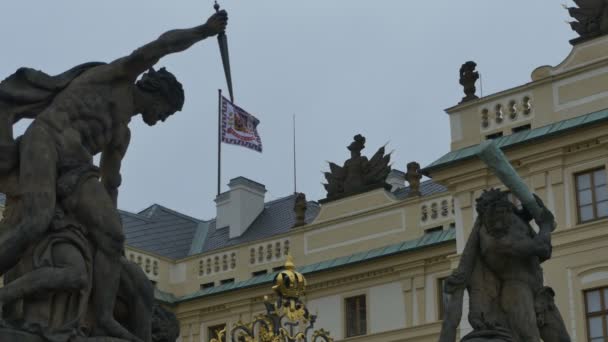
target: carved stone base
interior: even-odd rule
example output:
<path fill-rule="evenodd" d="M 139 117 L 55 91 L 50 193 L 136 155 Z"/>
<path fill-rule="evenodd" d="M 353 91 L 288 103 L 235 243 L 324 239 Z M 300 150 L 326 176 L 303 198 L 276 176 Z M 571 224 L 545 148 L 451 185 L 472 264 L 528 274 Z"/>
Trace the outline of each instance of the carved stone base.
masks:
<path fill-rule="evenodd" d="M 40 337 L 26 332 L 15 330 L 8 329 L 4 328 L 0 328 L 0 341 L 13 342 L 46 342 Z"/>
<path fill-rule="evenodd" d="M 44 338 L 27 332 L 16 330 L 4 328 L 0 328 L 0 342 L 50 342 Z M 69 342 L 129 342 L 125 340 L 109 337 L 92 337 L 88 338 L 82 337 L 77 337 L 70 340 Z"/>
<path fill-rule="evenodd" d="M 492 330 L 474 331 L 470 333 L 461 339 L 461 342 L 512 342 L 513 339 L 508 331 L 501 329 L 499 330 Z"/>

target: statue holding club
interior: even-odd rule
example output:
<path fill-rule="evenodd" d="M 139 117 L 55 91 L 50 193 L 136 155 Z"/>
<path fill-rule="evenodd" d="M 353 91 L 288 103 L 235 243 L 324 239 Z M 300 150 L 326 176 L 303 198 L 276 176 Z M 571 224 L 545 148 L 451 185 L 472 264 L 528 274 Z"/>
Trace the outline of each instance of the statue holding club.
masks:
<path fill-rule="evenodd" d="M 570 342 L 569 337 L 562 318 L 554 302 L 554 291 L 544 284 L 541 263 L 549 259 L 552 251 L 551 234 L 556 226 L 554 217 L 539 198 L 531 193 L 497 146 L 491 140 L 480 145 L 478 155 L 522 204 L 522 209 L 517 208 L 508 197 L 508 192 L 495 189 L 485 191 L 476 201 L 477 218 L 461 256 L 458 268 L 446 279 L 444 291 L 449 297 L 439 342 L 455 342 L 456 330 L 461 319 L 464 289 L 469 293 L 469 322 L 474 330 L 460 341 L 479 342 L 541 342 Z M 535 231 L 528 222 L 535 221 L 539 229 Z"/>

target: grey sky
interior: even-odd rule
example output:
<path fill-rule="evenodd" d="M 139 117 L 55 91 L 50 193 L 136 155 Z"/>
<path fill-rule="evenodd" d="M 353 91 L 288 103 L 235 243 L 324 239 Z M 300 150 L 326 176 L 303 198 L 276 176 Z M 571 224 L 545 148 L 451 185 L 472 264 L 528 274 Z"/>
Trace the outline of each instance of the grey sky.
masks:
<path fill-rule="evenodd" d="M 560 2 L 520 0 L 362 1 L 222 0 L 220 4 L 229 11 L 228 35 L 236 103 L 259 118 L 264 152 L 260 154 L 240 147 L 223 145 L 223 189 L 230 178 L 242 175 L 267 185 L 269 200 L 292 193 L 292 114 L 297 114 L 298 189 L 314 200 L 324 197 L 322 172 L 327 169 L 326 160 L 342 163 L 348 155 L 346 147 L 356 133 L 367 136 L 366 154 L 372 154 L 382 144 L 389 142 L 388 151 L 393 150 L 394 167 L 403 170 L 407 162 L 415 160 L 424 166 L 449 150 L 449 124 L 444 109 L 457 103 L 463 94 L 457 77 L 460 65 L 467 60 L 475 60 L 483 77 L 484 94 L 488 94 L 530 81 L 530 72 L 537 66 L 560 63 L 570 50 L 568 40 L 576 36 L 564 22 L 568 17 Z M 151 129 L 137 117 L 132 124 L 132 143 L 123 165 L 123 181 L 118 206 L 136 212 L 155 202 L 205 220 L 215 215 L 217 131 L 217 89 L 225 85 L 217 44 L 214 38 L 202 42 L 187 51 L 161 60 L 158 66 L 166 66 L 184 85 L 187 99 L 183 111 Z M 108 0 L 102 1 L 48 0 L 3 1 L 0 7 L 1 56 L 0 78 L 6 77 L 23 65 L 55 74 L 87 61 L 109 61 L 127 54 L 167 30 L 199 25 L 212 13 L 212 1 Z"/>

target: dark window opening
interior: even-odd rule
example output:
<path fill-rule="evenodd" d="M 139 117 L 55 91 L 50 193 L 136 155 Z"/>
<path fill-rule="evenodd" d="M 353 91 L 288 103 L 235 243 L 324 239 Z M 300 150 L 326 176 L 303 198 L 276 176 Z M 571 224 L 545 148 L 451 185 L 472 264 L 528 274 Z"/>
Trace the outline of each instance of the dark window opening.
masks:
<path fill-rule="evenodd" d="M 259 271 L 254 272 L 253 271 L 252 276 L 255 277 L 263 275 L 266 275 L 268 273 L 267 270 L 261 270 Z"/>
<path fill-rule="evenodd" d="M 584 291 L 585 303 L 585 311 L 588 341 L 596 342 L 597 341 L 608 341 L 608 287 L 604 287 L 591 290 Z"/>
<path fill-rule="evenodd" d="M 433 232 L 443 231 L 443 226 L 439 226 L 437 227 L 429 228 L 424 230 L 424 233 L 426 234 L 435 233 Z"/>
<path fill-rule="evenodd" d="M 521 132 L 522 131 L 529 130 L 531 129 L 531 125 L 529 124 L 525 124 L 527 125 L 517 126 L 519 127 L 514 127 L 512 130 L 513 133 Z"/>
<path fill-rule="evenodd" d="M 582 223 L 608 217 L 608 188 L 605 168 L 600 168 L 580 173 L 575 175 L 576 196 L 578 213 L 578 222 Z"/>
<path fill-rule="evenodd" d="M 495 139 L 503 136 L 503 132 L 495 132 L 497 133 L 490 134 L 486 136 L 486 139 L 489 140 Z"/>
<path fill-rule="evenodd" d="M 366 301 L 366 295 L 361 295 L 359 296 L 351 297 L 345 299 L 346 323 L 346 337 L 350 337 L 364 335 L 367 333 Z"/>
<path fill-rule="evenodd" d="M 228 278 L 230 279 L 225 279 L 220 281 L 220 283 L 221 285 L 230 284 L 235 282 L 235 279 L 233 278 Z"/>
<path fill-rule="evenodd" d="M 280 272 L 284 270 L 285 270 L 285 266 L 277 266 L 279 267 L 274 267 L 273 270 L 273 272 Z"/>
<path fill-rule="evenodd" d="M 200 285 L 200 289 L 202 290 L 207 289 L 213 287 L 214 287 L 214 282 L 208 282 L 210 283 L 205 283 Z"/>

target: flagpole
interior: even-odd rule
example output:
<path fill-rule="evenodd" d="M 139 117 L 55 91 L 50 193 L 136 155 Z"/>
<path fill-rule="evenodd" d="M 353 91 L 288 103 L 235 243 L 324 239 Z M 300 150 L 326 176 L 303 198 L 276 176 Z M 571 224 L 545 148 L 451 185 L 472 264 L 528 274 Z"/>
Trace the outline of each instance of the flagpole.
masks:
<path fill-rule="evenodd" d="M 296 117 L 294 113 L 293 116 L 293 158 L 294 186 L 294 194 L 297 193 L 297 184 L 296 157 Z"/>
<path fill-rule="evenodd" d="M 221 89 L 218 89 L 218 153 L 217 176 L 217 196 L 219 196 L 221 192 L 220 190 L 221 188 L 221 142 L 222 144 L 221 138 L 222 126 L 221 128 L 222 122 L 221 108 L 222 98 L 222 94 Z"/>

